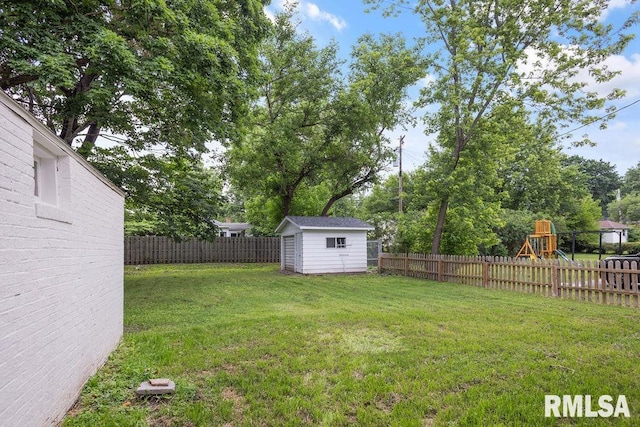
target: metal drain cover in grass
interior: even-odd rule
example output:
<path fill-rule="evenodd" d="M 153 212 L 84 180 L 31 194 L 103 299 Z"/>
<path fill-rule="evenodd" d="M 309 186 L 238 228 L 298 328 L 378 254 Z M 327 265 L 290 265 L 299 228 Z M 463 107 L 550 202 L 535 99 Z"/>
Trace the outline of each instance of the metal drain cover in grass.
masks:
<path fill-rule="evenodd" d="M 141 383 L 137 390 L 136 389 L 136 394 L 141 395 L 150 395 L 171 394 L 175 392 L 175 383 L 168 379 L 161 378 L 159 379 L 151 379 L 147 381 Z"/>

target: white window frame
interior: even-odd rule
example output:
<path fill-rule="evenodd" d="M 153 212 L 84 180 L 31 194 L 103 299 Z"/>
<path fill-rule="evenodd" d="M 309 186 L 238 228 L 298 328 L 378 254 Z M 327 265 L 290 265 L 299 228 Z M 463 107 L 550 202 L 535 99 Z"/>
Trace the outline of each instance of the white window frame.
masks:
<path fill-rule="evenodd" d="M 40 159 L 34 156 L 34 167 L 33 165 L 34 173 L 34 196 L 38 199 L 40 195 L 39 185 L 40 165 Z"/>
<path fill-rule="evenodd" d="M 346 243 L 346 237 L 327 237 L 326 240 L 326 249 L 341 249 L 346 248 L 347 244 Z"/>
<path fill-rule="evenodd" d="M 40 133 L 34 133 L 33 149 L 34 205 L 36 217 L 71 224 L 72 220 L 71 210 L 71 194 L 70 157 L 56 147 L 52 147 Z"/>
<path fill-rule="evenodd" d="M 34 195 L 38 202 L 54 206 L 58 206 L 58 158 L 38 145 L 34 143 Z"/>

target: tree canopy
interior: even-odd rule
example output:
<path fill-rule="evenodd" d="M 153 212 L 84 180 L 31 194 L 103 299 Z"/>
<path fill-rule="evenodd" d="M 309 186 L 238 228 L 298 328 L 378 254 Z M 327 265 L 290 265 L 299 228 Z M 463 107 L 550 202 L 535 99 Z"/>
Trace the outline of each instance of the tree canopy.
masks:
<path fill-rule="evenodd" d="M 570 164 L 575 165 L 584 175 L 587 179 L 587 184 L 589 189 L 595 200 L 600 203 L 602 214 L 602 218 L 608 218 L 607 205 L 615 200 L 617 191 L 620 187 L 622 182 L 621 178 L 617 171 L 615 166 L 602 160 L 586 159 L 576 155 L 569 157 L 566 161 Z"/>
<path fill-rule="evenodd" d="M 494 115 L 483 119 L 479 127 L 477 140 L 460 159 L 461 165 L 451 176 L 445 173 L 449 152 L 439 146 L 430 147 L 428 159 L 422 167 L 408 175 L 405 215 L 390 214 L 397 210 L 397 176 L 390 177 L 382 184 L 376 186 L 363 202 L 364 216 L 375 224 L 380 237 L 385 238 L 385 245 L 393 250 L 430 252 L 438 203 L 443 193 L 453 187 L 442 245 L 442 252 L 469 255 L 485 254 L 514 256 L 527 235 L 532 233 L 535 219 L 552 219 L 558 231 L 593 230 L 600 215 L 598 204 L 589 192 L 587 175 L 568 162 L 550 131 L 539 123 L 531 123 L 527 110 L 516 104 L 504 104 L 495 110 Z M 397 222 L 392 238 L 388 238 L 392 222 Z"/>
<path fill-rule="evenodd" d="M 377 179 L 378 174 L 390 161 L 392 154 L 386 133 L 410 119 L 406 106 L 407 88 L 424 75 L 415 51 L 406 47 L 401 37 L 383 35 L 378 38 L 368 35 L 361 37 L 353 49 L 347 75 L 343 77 L 344 62 L 338 59 L 336 45 L 332 43 L 319 49 L 311 36 L 297 32 L 291 11 L 276 15 L 273 31 L 263 44 L 260 53 L 263 78 L 260 88 L 260 99 L 252 106 L 249 130 L 245 138 L 232 143 L 228 152 L 228 171 L 234 185 L 245 194 L 247 201 L 247 215 L 258 220 L 265 232 L 273 229 L 287 214 L 328 215 L 336 202 L 370 185 Z"/>
<path fill-rule="evenodd" d="M 250 98 L 257 65 L 257 46 L 270 24 L 262 11 L 266 0 L 190 0 L 175 2 L 159 0 L 126 0 L 58 1 L 26 0 L 17 2 L 0 0 L 0 87 L 16 99 L 70 145 L 78 140 L 80 153 L 88 157 L 101 134 L 119 135 L 120 141 L 138 149 L 160 144 L 179 152 L 192 150 L 205 151 L 204 143 L 212 139 L 224 140 L 233 136 L 239 129 Z"/>
<path fill-rule="evenodd" d="M 0 0 L 0 86 L 59 136 L 126 191 L 126 225 L 128 233 L 169 235 L 177 238 L 191 236 L 209 238 L 216 235 L 213 220 L 220 211 L 222 184 L 219 174 L 204 166 L 199 154 L 208 151 L 204 143 L 239 138 L 245 125 L 249 102 L 254 98 L 258 67 L 258 45 L 271 26 L 262 9 L 268 0 L 130 0 L 48 1 L 36 0 L 10 1 Z M 109 149 L 97 147 L 96 142 L 100 136 L 117 143 Z"/>
<path fill-rule="evenodd" d="M 443 159 L 442 172 L 450 177 L 460 167 L 471 163 L 463 161 L 466 152 L 479 142 L 479 129 L 485 117 L 491 117 L 497 107 L 514 99 L 535 111 L 539 120 L 553 129 L 573 122 L 590 123 L 597 119 L 591 112 L 606 107 L 605 101 L 622 97 L 623 91 L 615 90 L 605 96 L 589 91 L 588 83 L 575 78 L 578 71 L 585 70 L 599 82 L 609 81 L 617 72 L 608 68 L 602 63 L 608 56 L 619 53 L 634 36 L 625 32 L 638 18 L 634 14 L 619 29 L 599 22 L 609 0 L 588 0 L 549 2 L 545 0 L 521 0 L 506 2 L 467 0 L 423 0 L 410 7 L 403 1 L 365 0 L 379 7 L 387 7 L 388 13 L 400 12 L 399 5 L 420 16 L 424 24 L 426 45 L 435 50 L 425 52 L 432 82 L 422 91 L 421 105 L 436 104 L 439 109 L 434 113 L 427 113 L 425 117 L 428 132 L 439 133 L 438 143 L 449 158 Z M 441 192 L 433 234 L 432 253 L 439 253 L 450 201 L 455 187 L 449 186 L 450 192 Z M 487 157 L 475 150 L 480 162 Z"/>
<path fill-rule="evenodd" d="M 133 156 L 124 147 L 116 147 L 108 149 L 97 147 L 89 158 L 90 162 L 126 192 L 125 207 L 125 233 L 131 235 L 162 235 L 178 239 L 193 237 L 210 240 L 218 235 L 214 220 L 222 215 L 222 206 L 225 201 L 222 196 L 223 181 L 216 170 L 206 167 L 198 157 L 177 156 L 147 154 L 142 156 Z"/>
<path fill-rule="evenodd" d="M 640 222 L 640 164 L 627 170 L 622 180 L 620 192 L 621 198 L 610 201 L 608 208 L 609 217 L 617 221 L 626 223 L 629 222 L 636 223 Z"/>

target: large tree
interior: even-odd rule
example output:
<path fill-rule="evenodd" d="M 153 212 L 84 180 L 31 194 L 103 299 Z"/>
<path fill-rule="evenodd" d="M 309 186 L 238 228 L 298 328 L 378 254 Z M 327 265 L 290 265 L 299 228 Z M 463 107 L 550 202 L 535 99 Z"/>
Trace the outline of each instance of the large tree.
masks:
<path fill-rule="evenodd" d="M 135 157 L 122 146 L 107 149 L 97 147 L 89 158 L 90 162 L 126 192 L 125 209 L 125 233 L 131 235 L 162 235 L 178 239 L 193 237 L 210 240 L 219 235 L 214 220 L 222 217 L 222 195 L 223 182 L 217 171 L 205 166 L 198 156 L 159 156 L 151 154 Z"/>
<path fill-rule="evenodd" d="M 640 161 L 636 166 L 628 169 L 622 179 L 621 190 L 622 196 L 630 195 L 635 193 L 640 195 Z"/>
<path fill-rule="evenodd" d="M 260 209 L 267 229 L 288 214 L 328 215 L 336 202 L 371 184 L 390 160 L 392 153 L 385 133 L 409 119 L 406 109 L 407 88 L 422 76 L 422 67 L 418 66 L 416 51 L 406 48 L 401 37 L 382 36 L 378 39 L 368 36 L 362 37 L 354 48 L 347 78 L 343 78 L 344 62 L 338 59 L 336 45 L 332 43 L 323 48 L 317 47 L 312 37 L 298 32 L 290 10 L 276 16 L 273 32 L 263 45 L 261 51 L 263 81 L 260 90 L 260 98 L 251 108 L 251 128 L 244 140 L 233 143 L 228 152 L 228 170 L 235 186 L 243 191 L 248 200 L 247 210 Z"/>
<path fill-rule="evenodd" d="M 608 208 L 611 218 L 622 223 L 640 223 L 640 193 L 632 193 L 626 195 L 619 200 L 614 201 L 609 204 Z"/>
<path fill-rule="evenodd" d="M 596 119 L 587 112 L 605 107 L 605 100 L 618 98 L 624 94 L 616 89 L 605 97 L 589 90 L 587 82 L 575 78 L 579 71 L 585 71 L 599 82 L 608 81 L 617 73 L 602 64 L 609 55 L 620 53 L 632 37 L 623 31 L 638 19 L 634 14 L 619 29 L 601 22 L 600 17 L 609 4 L 609 0 L 525 0 L 505 1 L 483 0 L 422 0 L 410 8 L 407 1 L 364 0 L 369 3 L 386 7 L 391 3 L 389 13 L 401 11 L 398 6 L 411 10 L 421 18 L 425 26 L 425 38 L 431 49 L 427 54 L 428 70 L 433 82 L 422 91 L 421 104 L 439 104 L 438 112 L 424 116 L 428 132 L 440 132 L 446 135 L 437 140 L 449 158 L 443 173 L 453 175 L 463 162 L 464 153 L 476 144 L 479 127 L 484 117 L 491 116 L 494 109 L 506 101 L 514 98 L 528 105 L 540 118 L 562 124 L 589 123 Z M 455 187 L 450 186 L 451 192 L 441 192 L 435 223 L 431 252 L 439 253 L 450 201 Z"/>
<path fill-rule="evenodd" d="M 427 162 L 419 169 L 412 173 L 405 207 L 407 214 L 396 218 L 399 224 L 396 233 L 396 244 L 401 250 L 430 251 L 438 205 L 443 192 L 453 189 L 441 247 L 444 252 L 455 254 L 491 253 L 498 255 L 515 255 L 526 235 L 532 233 L 534 219 L 552 219 L 561 231 L 594 229 L 599 213 L 596 201 L 592 199 L 587 186 L 587 177 L 574 165 L 563 165 L 564 156 L 547 127 L 540 123 L 530 123 L 529 114 L 523 106 L 514 101 L 497 107 L 491 116 L 485 117 L 479 127 L 476 142 L 467 150 L 454 174 L 446 174 L 450 152 L 438 145 L 430 149 Z M 377 213 L 397 211 L 397 202 L 389 202 L 397 193 L 397 178 L 394 188 L 375 186 L 363 205 L 368 212 L 367 219 L 373 218 L 375 223 L 385 225 L 391 217 Z"/>
<path fill-rule="evenodd" d="M 70 145 L 77 141 L 81 155 L 89 156 L 99 135 L 106 133 L 115 134 L 137 149 L 162 143 L 181 153 L 191 150 L 205 151 L 204 143 L 212 139 L 224 140 L 234 136 L 246 110 L 257 65 L 257 46 L 269 25 L 262 9 L 267 0 L 197 0 L 175 1 L 153 0 L 92 0 L 88 1 L 0 0 L 0 87 L 9 93 Z"/>
<path fill-rule="evenodd" d="M 629 168 L 622 179 L 620 194 L 621 198 L 610 201 L 608 208 L 608 213 L 611 218 L 617 221 L 625 223 L 631 222 L 636 223 L 640 222 L 640 162 L 634 167 Z"/>
<path fill-rule="evenodd" d="M 603 219 L 608 217 L 607 208 L 608 204 L 615 200 L 617 190 L 621 187 L 622 179 L 616 170 L 616 166 L 602 160 L 586 159 L 580 156 L 575 155 L 567 158 L 566 162 L 570 165 L 575 165 L 586 177 L 588 188 L 594 199 L 600 203 L 602 215 Z"/>

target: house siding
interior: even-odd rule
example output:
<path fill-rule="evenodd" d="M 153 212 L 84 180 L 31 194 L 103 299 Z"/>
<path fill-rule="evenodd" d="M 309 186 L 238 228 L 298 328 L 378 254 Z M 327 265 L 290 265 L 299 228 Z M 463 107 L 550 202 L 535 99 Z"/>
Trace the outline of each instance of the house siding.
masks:
<path fill-rule="evenodd" d="M 0 426 L 54 425 L 59 422 L 78 396 L 86 380 L 101 366 L 120 340 L 123 329 L 123 195 L 76 156 L 65 151 L 55 137 L 42 127 L 37 128 L 27 116 L 0 93 L 0 225 L 0 379 Z M 37 203 L 34 194 L 34 139 L 58 156 L 58 208 Z"/>
<path fill-rule="evenodd" d="M 331 273 L 342 273 L 367 272 L 366 231 L 342 230 L 330 230 L 305 230 L 303 236 L 304 255 L 303 256 L 303 274 Z M 346 237 L 346 248 L 326 248 L 326 237 Z"/>
<path fill-rule="evenodd" d="M 628 239 L 627 232 L 627 230 L 616 230 L 614 231 L 602 233 L 602 242 L 605 243 L 614 244 L 618 244 L 620 241 L 620 236 L 617 231 L 622 231 L 621 241 L 622 243 L 626 243 Z"/>

